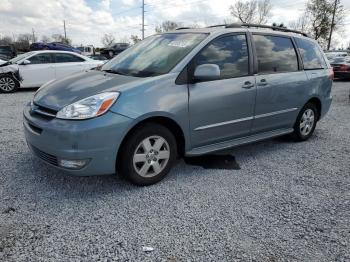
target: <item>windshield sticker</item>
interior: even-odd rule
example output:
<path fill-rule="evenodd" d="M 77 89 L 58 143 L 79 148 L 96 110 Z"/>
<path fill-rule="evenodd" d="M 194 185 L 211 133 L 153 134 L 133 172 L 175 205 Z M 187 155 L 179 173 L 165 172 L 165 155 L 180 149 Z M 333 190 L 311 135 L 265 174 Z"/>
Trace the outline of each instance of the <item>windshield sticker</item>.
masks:
<path fill-rule="evenodd" d="M 169 46 L 184 48 L 191 45 L 191 41 L 183 41 L 176 40 L 169 42 L 168 45 Z"/>

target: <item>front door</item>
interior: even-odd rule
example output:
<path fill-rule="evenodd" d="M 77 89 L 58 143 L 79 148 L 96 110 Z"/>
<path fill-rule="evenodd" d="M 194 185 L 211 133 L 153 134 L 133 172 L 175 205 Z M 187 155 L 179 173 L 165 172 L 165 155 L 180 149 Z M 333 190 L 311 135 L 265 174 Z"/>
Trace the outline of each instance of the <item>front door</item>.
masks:
<path fill-rule="evenodd" d="M 202 64 L 215 64 L 219 66 L 221 75 L 220 79 L 212 81 L 205 81 L 189 84 L 189 107 L 191 138 L 191 142 L 193 147 L 201 146 L 249 135 L 253 118 L 255 95 L 255 77 L 250 75 L 249 50 L 245 34 L 235 34 L 231 35 L 226 35 L 215 39 L 197 54 L 192 63 L 193 68 Z"/>
<path fill-rule="evenodd" d="M 20 74 L 23 79 L 21 86 L 24 87 L 39 87 L 47 82 L 51 81 L 51 80 L 55 79 L 55 70 L 53 62 L 51 53 L 43 53 L 34 55 L 27 59 L 31 63 L 26 65 L 22 64 L 19 65 L 19 70 Z"/>
<path fill-rule="evenodd" d="M 299 66 L 297 53 L 291 38 L 289 37 L 259 34 L 254 34 L 253 39 L 256 51 L 257 59 L 258 73 L 256 77 L 257 93 L 253 127 L 252 133 L 266 132 L 278 129 L 292 128 L 303 102 L 307 96 L 308 89 L 305 85 L 307 78 L 305 73 Z"/>

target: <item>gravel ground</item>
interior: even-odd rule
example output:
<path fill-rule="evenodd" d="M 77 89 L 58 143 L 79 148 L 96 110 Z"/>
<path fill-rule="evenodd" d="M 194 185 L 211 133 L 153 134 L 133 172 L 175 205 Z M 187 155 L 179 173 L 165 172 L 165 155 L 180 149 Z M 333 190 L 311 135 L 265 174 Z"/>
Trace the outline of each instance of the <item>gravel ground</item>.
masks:
<path fill-rule="evenodd" d="M 348 98 L 350 82 L 334 82 L 334 102 L 328 115 L 320 122 L 313 138 L 303 143 L 295 143 L 283 138 L 274 139 L 231 150 L 241 168 L 241 170 L 205 169 L 199 166 L 187 165 L 182 160 L 160 184 L 144 188 L 136 187 L 114 176 L 94 177 L 73 177 L 65 175 L 34 158 L 28 150 L 23 136 L 21 114 L 23 106 L 33 95 L 33 90 L 0 96 L 0 261 L 292 261 L 350 261 L 350 103 Z M 153 251 L 145 252 L 142 247 L 153 247 Z"/>

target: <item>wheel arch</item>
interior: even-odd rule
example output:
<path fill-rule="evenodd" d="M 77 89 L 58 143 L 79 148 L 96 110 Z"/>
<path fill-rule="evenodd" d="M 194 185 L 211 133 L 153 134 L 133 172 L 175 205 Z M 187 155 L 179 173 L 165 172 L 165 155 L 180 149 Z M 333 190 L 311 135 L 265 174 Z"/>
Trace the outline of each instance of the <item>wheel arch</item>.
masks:
<path fill-rule="evenodd" d="M 318 117 L 317 121 L 319 120 L 322 113 L 322 105 L 321 100 L 317 97 L 313 97 L 309 99 L 306 104 L 309 103 L 313 103 L 316 107 L 318 111 Z"/>
<path fill-rule="evenodd" d="M 126 142 L 130 136 L 132 136 L 135 131 L 144 125 L 150 123 L 156 123 L 164 126 L 169 129 L 169 130 L 174 136 L 176 140 L 178 152 L 179 156 L 183 156 L 185 151 L 185 145 L 186 141 L 184 132 L 180 125 L 173 119 L 167 116 L 150 116 L 145 118 L 141 119 L 130 128 L 123 138 L 118 150 L 116 159 L 117 163 L 121 156 L 121 153 L 124 147 Z"/>

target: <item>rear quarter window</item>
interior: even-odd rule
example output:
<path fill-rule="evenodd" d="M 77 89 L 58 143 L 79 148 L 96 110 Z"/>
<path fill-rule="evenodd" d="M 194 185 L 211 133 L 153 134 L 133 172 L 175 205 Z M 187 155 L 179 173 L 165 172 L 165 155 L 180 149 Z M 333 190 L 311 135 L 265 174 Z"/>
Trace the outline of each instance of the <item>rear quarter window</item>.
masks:
<path fill-rule="evenodd" d="M 309 70 L 322 69 L 327 67 L 325 60 L 317 43 L 304 39 L 299 38 L 295 38 L 303 63 L 304 67 L 305 70 Z"/>

